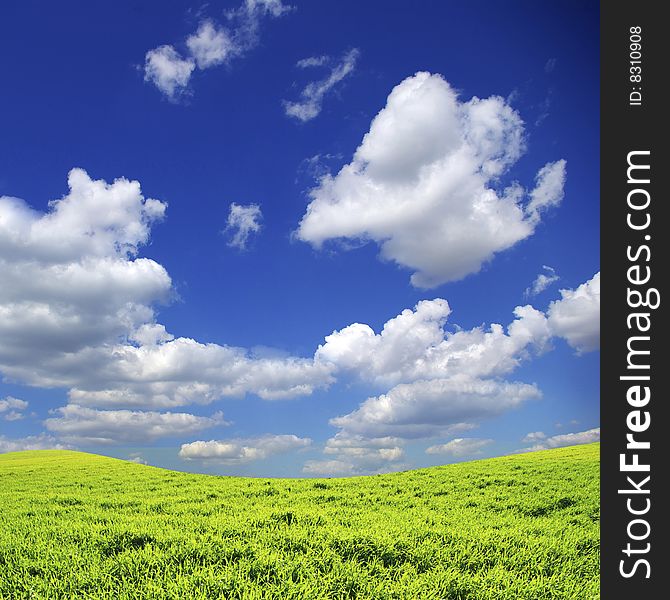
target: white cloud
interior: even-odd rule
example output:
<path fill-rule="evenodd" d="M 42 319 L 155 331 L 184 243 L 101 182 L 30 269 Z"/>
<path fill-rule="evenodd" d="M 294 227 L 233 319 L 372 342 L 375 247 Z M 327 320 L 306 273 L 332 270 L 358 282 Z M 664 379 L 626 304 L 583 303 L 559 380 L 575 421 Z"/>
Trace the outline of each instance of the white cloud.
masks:
<path fill-rule="evenodd" d="M 357 475 L 356 468 L 351 462 L 336 459 L 334 460 L 310 460 L 306 462 L 302 470 L 304 474 L 326 477 L 332 476 L 337 477 L 343 477 Z"/>
<path fill-rule="evenodd" d="M 190 58 L 184 58 L 170 45 L 162 45 L 147 52 L 145 57 L 144 74 L 144 80 L 152 83 L 171 100 L 175 100 L 186 91 L 196 63 Z"/>
<path fill-rule="evenodd" d="M 9 396 L 8 396 L 1 400 L 0 401 L 0 413 L 15 409 L 22 411 L 28 407 L 28 402 L 26 401 Z"/>
<path fill-rule="evenodd" d="M 543 265 L 544 273 L 538 274 L 530 287 L 526 289 L 524 296 L 526 297 L 536 296 L 545 290 L 552 284 L 560 279 L 553 268 L 549 266 Z"/>
<path fill-rule="evenodd" d="M 308 57 L 300 60 L 295 64 L 299 68 L 306 68 L 317 67 L 322 66 L 328 63 L 329 57 L 323 55 L 319 56 Z"/>
<path fill-rule="evenodd" d="M 425 452 L 428 454 L 447 454 L 459 458 L 473 456 L 482 454 L 484 448 L 492 444 L 495 441 L 491 439 L 469 438 L 456 438 L 446 443 L 428 447 Z"/>
<path fill-rule="evenodd" d="M 165 204 L 143 196 L 138 182 L 119 179 L 110 184 L 91 179 L 83 169 L 73 169 L 69 175 L 69 193 L 51 204 L 47 213 L 36 212 L 16 198 L 0 197 L 0 331 L 0 371 L 5 376 L 30 385 L 70 388 L 70 400 L 74 404 L 107 408 L 167 408 L 193 403 L 209 403 L 220 397 L 253 393 L 270 400 L 306 394 L 332 382 L 332 366 L 294 357 L 258 356 L 246 349 L 198 342 L 187 338 L 175 338 L 155 319 L 154 304 L 168 301 L 173 293 L 171 280 L 165 269 L 153 260 L 136 257 L 141 246 L 149 241 L 151 225 L 164 216 Z"/>
<path fill-rule="evenodd" d="M 136 257 L 139 247 L 148 241 L 151 225 L 163 217 L 165 205 L 157 200 L 144 198 L 138 182 L 118 179 L 111 184 L 92 180 L 82 169 L 73 169 L 68 176 L 69 191 L 63 198 L 51 202 L 47 213 L 35 212 L 20 199 L 0 197 L 0 312 L 0 370 L 7 376 L 36 384 L 52 378 L 51 361 L 66 361 L 61 372 L 72 370 L 72 362 L 82 363 L 87 359 L 78 354 L 91 347 L 122 338 L 141 325 L 152 321 L 154 314 L 151 304 L 169 300 L 172 282 L 164 267 L 149 259 Z"/>
<path fill-rule="evenodd" d="M 87 374 L 78 374 L 78 380 L 71 381 L 70 401 L 81 404 L 95 406 L 175 407 L 193 403 L 207 404 L 221 397 L 242 397 L 249 392 L 267 400 L 276 400 L 311 394 L 315 388 L 327 386 L 332 380 L 333 366 L 296 357 L 274 358 L 256 358 L 243 348 L 200 343 L 189 338 L 178 338 L 169 342 L 139 347 L 121 345 L 102 350 L 97 368 Z"/>
<path fill-rule="evenodd" d="M 228 245 L 242 250 L 245 249 L 250 235 L 259 232 L 261 228 L 262 213 L 259 205 L 253 204 L 245 206 L 231 203 L 227 222 L 226 231 L 232 235 Z"/>
<path fill-rule="evenodd" d="M 293 6 L 283 4 L 282 0 L 245 0 L 244 8 L 248 15 L 261 14 L 269 14 L 275 17 L 279 17 L 295 9 Z"/>
<path fill-rule="evenodd" d="M 151 442 L 160 438 L 186 435 L 205 429 L 220 425 L 227 425 L 220 412 L 206 418 L 186 413 L 166 413 L 124 410 L 102 411 L 71 404 L 54 410 L 62 416 L 45 419 L 45 425 L 48 430 L 57 434 L 60 439 L 69 443 L 84 444 L 138 443 Z"/>
<path fill-rule="evenodd" d="M 328 440 L 324 449 L 324 454 L 331 455 L 337 455 L 339 459 L 345 459 L 351 461 L 356 467 L 369 469 L 378 468 L 383 464 L 400 460 L 404 458 L 403 439 L 391 436 L 371 438 L 360 435 L 353 435 L 346 432 L 340 432 Z"/>
<path fill-rule="evenodd" d="M 351 373 L 366 382 L 381 386 L 394 386 L 386 393 L 368 398 L 353 412 L 329 420 L 340 431 L 325 444 L 324 455 L 336 455 L 338 463 L 326 464 L 324 468 L 343 470 L 348 463 L 353 473 L 374 472 L 370 464 L 377 458 L 376 468 L 384 470 L 378 449 L 385 448 L 392 457 L 395 448 L 400 459 L 403 445 L 408 440 L 450 436 L 476 427 L 481 421 L 520 407 L 523 403 L 542 396 L 536 385 L 501 380 L 501 376 L 509 374 L 533 354 L 549 350 L 552 337 L 571 335 L 565 328 L 553 328 L 550 313 L 557 310 L 554 301 L 546 314 L 529 305 L 515 307 L 515 319 L 505 328 L 498 324 L 447 333 L 444 328 L 451 310 L 446 300 L 420 301 L 413 310 L 406 310 L 386 323 L 378 334 L 367 325 L 356 323 L 330 335 L 315 353 L 316 362 L 333 365 L 336 373 Z M 431 446 L 431 452 L 458 452 L 457 447 L 467 448 L 467 437 L 451 444 Z M 586 309 L 589 318 L 597 315 L 599 308 L 589 304 Z M 305 472 L 318 472 L 320 462 L 316 460 Z M 562 290 L 563 302 L 577 292 Z M 577 289 L 592 287 L 597 276 Z M 539 440 L 542 432 L 535 432 L 533 441 Z"/>
<path fill-rule="evenodd" d="M 412 282 L 416 287 L 429 288 L 476 272 L 497 253 L 510 247 L 533 233 L 542 209 L 559 201 L 562 192 L 557 185 L 565 166 L 564 160 L 548 164 L 539 171 L 536 189 L 530 194 L 532 210 L 521 203 L 527 195 L 518 183 L 500 191 L 495 187 L 500 177 L 518 160 L 524 149 L 524 128 L 520 116 L 500 97 L 459 101 L 456 93 L 441 76 L 420 72 L 397 85 L 388 97 L 386 107 L 376 116 L 349 164 L 345 165 L 336 176 L 324 176 L 317 187 L 310 192 L 311 201 L 296 232 L 298 238 L 318 248 L 327 240 L 344 238 L 377 242 L 381 249 L 381 257 L 413 270 Z"/>
<path fill-rule="evenodd" d="M 227 13 L 230 27 L 226 28 L 209 19 L 205 19 L 200 23 L 196 32 L 188 36 L 185 42 L 187 56 L 183 57 L 172 45 L 163 45 L 148 51 L 145 57 L 144 80 L 153 84 L 172 101 L 176 101 L 187 92 L 190 79 L 196 67 L 202 70 L 229 63 L 234 57 L 240 57 L 257 45 L 261 20 L 266 17 L 279 17 L 290 11 L 292 7 L 284 5 L 280 0 L 245 0 L 238 8 Z"/>
<path fill-rule="evenodd" d="M 321 111 L 324 98 L 337 84 L 354 71 L 360 52 L 356 49 L 352 49 L 344 55 L 341 62 L 332 68 L 331 72 L 326 78 L 309 83 L 301 92 L 301 100 L 294 102 L 286 100 L 283 104 L 286 115 L 296 118 L 302 122 L 306 122 L 315 118 Z M 299 67 L 316 66 L 325 62 L 325 57 L 313 58 L 297 62 Z"/>
<path fill-rule="evenodd" d="M 422 380 L 409 384 L 399 384 L 385 394 L 367 399 L 354 412 L 331 419 L 330 423 L 347 433 L 367 437 L 397 436 L 407 439 L 415 439 L 444 436 L 480 420 L 498 415 L 520 406 L 529 399 L 539 398 L 541 394 L 536 386 L 524 383 L 464 378 Z"/>
<path fill-rule="evenodd" d="M 30 436 L 23 438 L 13 439 L 0 435 L 0 453 L 14 452 L 30 450 L 59 449 L 67 449 L 70 447 L 61 443 L 54 438 L 45 434 L 41 434 L 37 436 Z"/>
<path fill-rule="evenodd" d="M 129 462 L 133 462 L 138 464 L 147 465 L 149 464 L 147 460 L 143 458 L 143 456 L 139 453 L 131 453 L 127 459 Z"/>
<path fill-rule="evenodd" d="M 199 459 L 220 461 L 226 464 L 239 464 L 267 458 L 274 455 L 280 454 L 307 447 L 313 442 L 308 438 L 303 438 L 293 435 L 266 435 L 252 438 L 241 438 L 219 441 L 214 440 L 206 441 L 196 441 L 182 445 L 178 455 L 182 458 L 189 460 Z"/>
<path fill-rule="evenodd" d="M 27 401 L 8 396 L 3 399 L 0 399 L 0 417 L 7 421 L 15 421 L 23 419 L 24 417 L 23 411 L 29 406 Z"/>
<path fill-rule="evenodd" d="M 558 435 L 547 438 L 537 438 L 533 441 L 532 434 L 528 434 L 522 441 L 527 442 L 535 441 L 541 439 L 542 441 L 530 447 L 522 449 L 518 452 L 529 452 L 568 446 L 592 443 L 600 441 L 600 428 L 595 428 L 585 431 Z"/>
<path fill-rule="evenodd" d="M 334 364 L 341 370 L 354 372 L 363 379 L 382 385 L 391 385 L 402 382 L 458 376 L 478 377 L 503 374 L 515 369 L 528 354 L 528 348 L 533 347 L 540 351 L 545 347 L 550 336 L 544 314 L 530 306 L 516 307 L 515 312 L 516 319 L 505 330 L 500 324 L 492 324 L 487 332 L 482 326 L 469 330 L 460 330 L 454 333 L 444 331 L 444 327 L 451 310 L 446 300 L 439 299 L 419 301 L 413 311 L 407 309 L 386 323 L 380 333 L 376 334 L 368 325 L 355 323 L 326 337 L 325 344 L 319 346 L 315 355 L 317 361 Z"/>
<path fill-rule="evenodd" d="M 531 432 L 525 435 L 522 441 L 527 443 L 536 442 L 540 440 L 543 440 L 547 437 L 545 433 L 541 431 L 537 431 L 535 432 Z"/>
<path fill-rule="evenodd" d="M 564 289 L 560 290 L 562 298 L 551 303 L 547 312 L 549 325 L 554 335 L 562 337 L 579 353 L 595 350 L 599 348 L 600 338 L 600 271 L 588 281 L 582 284 L 576 290 Z"/>
<path fill-rule="evenodd" d="M 69 404 L 59 418 L 48 419 L 55 431 L 75 439 L 125 440 L 124 435 L 141 436 L 131 425 L 101 432 L 99 426 L 129 418 L 131 423 L 162 421 L 159 412 L 142 412 L 253 394 L 269 401 L 309 394 L 332 383 L 337 375 L 352 376 L 390 392 L 369 398 L 357 411 L 333 421 L 349 439 L 445 435 L 495 413 L 494 405 L 505 411 L 538 392 L 533 386 L 499 381 L 535 352 L 546 350 L 552 335 L 562 336 L 583 352 L 590 346 L 591 329 L 573 323 L 583 309 L 587 322 L 598 322 L 599 300 L 594 304 L 594 289 L 599 290 L 599 275 L 574 291 L 562 290 L 562 299 L 551 304 L 547 315 L 529 305 L 515 308 L 515 319 L 505 328 L 500 324 L 446 333 L 444 328 L 451 309 L 445 300 L 424 301 L 388 321 L 378 334 L 365 324 L 353 324 L 331 334 L 309 359 L 173 337 L 156 319 L 154 304 L 169 300 L 173 292 L 169 275 L 159 263 L 136 255 L 149 240 L 151 226 L 163 216 L 166 204 L 143 196 L 139 184 L 120 178 L 111 184 L 93 180 L 79 168 L 69 175 L 69 193 L 50 204 L 47 212 L 34 211 L 17 198 L 0 197 L 0 371 L 3 376 L 32 386 L 69 388 Z M 335 455 L 397 465 L 402 453 L 401 444 L 373 447 L 359 440 Z M 472 410 L 459 420 L 460 406 L 467 404 Z M 191 416 L 195 425 L 208 418 Z M 167 416 L 176 424 L 181 417 Z M 188 431 L 189 421 L 180 422 Z"/>
<path fill-rule="evenodd" d="M 564 186 L 566 178 L 566 160 L 559 160 L 555 162 L 546 164 L 536 175 L 536 186 L 532 191 L 530 195 L 531 199 L 527 209 L 531 219 L 538 222 L 540 218 L 540 212 L 549 207 L 556 206 L 560 203 L 563 198 L 564 192 Z"/>
<path fill-rule="evenodd" d="M 202 22 L 196 32 L 187 38 L 186 44 L 199 69 L 204 69 L 224 63 L 230 56 L 236 52 L 236 48 L 225 30 L 216 26 L 212 21 L 207 20 Z"/>

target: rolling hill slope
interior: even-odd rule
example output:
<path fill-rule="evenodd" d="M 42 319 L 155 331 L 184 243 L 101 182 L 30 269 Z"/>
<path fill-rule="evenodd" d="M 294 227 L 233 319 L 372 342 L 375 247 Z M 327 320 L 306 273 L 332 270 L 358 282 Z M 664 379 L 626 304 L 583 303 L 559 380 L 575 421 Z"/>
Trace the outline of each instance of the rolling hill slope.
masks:
<path fill-rule="evenodd" d="M 203 599 L 216 598 L 263 599 L 406 598 L 519 600 L 599 598 L 599 443 L 385 475 L 342 479 L 258 479 L 208 476 L 174 472 L 109 458 L 71 451 L 32 451 L 0 455 L 0 599 L 35 598 Z"/>

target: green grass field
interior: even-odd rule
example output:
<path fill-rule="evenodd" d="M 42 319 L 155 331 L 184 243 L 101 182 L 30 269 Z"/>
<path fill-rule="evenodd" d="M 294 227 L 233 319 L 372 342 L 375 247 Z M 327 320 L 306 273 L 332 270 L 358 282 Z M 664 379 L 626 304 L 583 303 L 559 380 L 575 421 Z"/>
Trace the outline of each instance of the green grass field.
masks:
<path fill-rule="evenodd" d="M 36 598 L 183 599 L 238 598 L 317 599 L 364 598 L 533 600 L 599 598 L 599 443 L 385 475 L 340 479 L 259 479 L 207 476 L 175 472 L 89 454 L 67 451 L 32 451 L 0 455 L 0 599 Z"/>

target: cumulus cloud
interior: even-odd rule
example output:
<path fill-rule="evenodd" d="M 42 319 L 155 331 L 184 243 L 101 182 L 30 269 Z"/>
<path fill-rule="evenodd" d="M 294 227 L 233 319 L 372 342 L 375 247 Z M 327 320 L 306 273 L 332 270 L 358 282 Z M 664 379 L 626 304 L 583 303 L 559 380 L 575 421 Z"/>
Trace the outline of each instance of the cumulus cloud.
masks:
<path fill-rule="evenodd" d="M 325 344 L 319 346 L 315 354 L 317 361 L 334 364 L 341 370 L 354 372 L 363 379 L 382 385 L 391 385 L 402 382 L 458 376 L 478 377 L 503 374 L 515 369 L 528 354 L 529 347 L 542 352 L 550 336 L 544 313 L 530 306 L 516 307 L 515 312 L 516 319 L 505 329 L 501 324 L 492 324 L 487 331 L 483 327 L 446 333 L 444 327 L 451 310 L 447 301 L 439 299 L 420 301 L 413 310 L 406 309 L 399 315 L 389 320 L 378 335 L 368 325 L 355 323 L 326 337 Z"/>
<path fill-rule="evenodd" d="M 540 440 L 543 440 L 547 437 L 545 433 L 541 431 L 537 431 L 535 432 L 531 432 L 525 435 L 522 441 L 527 443 L 536 442 Z"/>
<path fill-rule="evenodd" d="M 498 415 L 520 406 L 528 400 L 542 397 L 537 386 L 523 383 L 465 378 L 422 380 L 409 384 L 399 384 L 385 394 L 367 399 L 354 411 L 346 415 L 331 419 L 330 423 L 348 433 L 369 437 L 396 436 L 408 439 L 417 439 L 448 435 L 463 427 L 472 427 L 472 422 Z"/>
<path fill-rule="evenodd" d="M 147 52 L 145 57 L 144 74 L 144 81 L 152 83 L 171 100 L 178 98 L 186 90 L 195 66 L 194 60 L 182 57 L 172 45 L 162 45 Z"/>
<path fill-rule="evenodd" d="M 192 57 L 199 69 L 204 69 L 224 63 L 236 50 L 233 42 L 226 31 L 217 27 L 212 21 L 207 20 L 202 22 L 196 32 L 187 38 L 186 44 Z"/>
<path fill-rule="evenodd" d="M 535 189 L 528 194 L 517 182 L 498 190 L 499 179 L 518 160 L 524 149 L 524 127 L 521 118 L 500 96 L 461 102 L 456 93 L 440 75 L 420 72 L 397 85 L 388 97 L 386 105 L 375 118 L 350 162 L 334 176 L 326 175 L 310 193 L 311 200 L 296 232 L 296 237 L 318 248 L 329 239 L 352 239 L 379 243 L 382 259 L 391 260 L 414 271 L 411 280 L 415 287 L 427 288 L 459 279 L 477 271 L 497 253 L 532 235 L 544 209 L 560 202 L 566 161 L 547 164 L 539 171 Z"/>
<path fill-rule="evenodd" d="M 552 284 L 560 279 L 553 268 L 544 264 L 543 267 L 544 273 L 538 274 L 530 287 L 525 290 L 525 296 L 527 297 L 536 296 L 545 290 Z"/>
<path fill-rule="evenodd" d="M 378 437 L 362 435 L 345 430 L 342 430 L 326 441 L 322 453 L 328 457 L 324 460 L 308 460 L 303 467 L 303 472 L 310 475 L 334 476 L 359 475 L 391 472 L 411 468 L 411 464 L 406 461 L 405 449 L 406 439 L 389 435 Z"/>
<path fill-rule="evenodd" d="M 170 101 L 176 101 L 189 91 L 190 79 L 195 69 L 203 70 L 229 63 L 233 58 L 240 57 L 257 45 L 261 20 L 267 17 L 280 17 L 292 9 L 278 0 L 245 0 L 238 8 L 227 13 L 229 24 L 228 28 L 210 19 L 203 20 L 194 33 L 188 36 L 185 42 L 185 57 L 172 45 L 162 45 L 147 52 L 145 56 L 144 80 L 154 84 Z"/>
<path fill-rule="evenodd" d="M 8 396 L 3 399 L 0 399 L 0 418 L 1 418 L 7 421 L 14 421 L 23 419 L 24 417 L 23 411 L 28 407 L 28 402 L 11 396 Z"/>
<path fill-rule="evenodd" d="M 155 319 L 154 304 L 170 300 L 173 286 L 167 271 L 155 261 L 137 256 L 140 248 L 149 241 L 151 226 L 164 216 L 166 204 L 143 196 L 139 182 L 120 179 L 110 183 L 91 179 L 85 171 L 74 168 L 69 175 L 69 192 L 59 200 L 52 201 L 46 213 L 37 212 L 17 198 L 0 197 L 0 335 L 0 371 L 5 376 L 30 385 L 69 388 L 70 401 L 77 405 L 104 408 L 168 408 L 193 403 L 209 403 L 220 397 L 253 393 L 270 400 L 306 394 L 332 382 L 332 367 L 308 358 L 257 356 L 247 349 L 199 342 L 188 338 L 175 338 Z"/>
<path fill-rule="evenodd" d="M 306 359 L 293 357 L 277 358 L 257 358 L 246 349 L 215 344 L 204 344 L 188 338 L 178 338 L 169 342 L 155 345 L 138 347 L 122 345 L 102 350 L 97 370 L 80 373 L 70 392 L 71 401 L 92 406 L 175 407 L 193 403 L 208 404 L 221 397 L 240 397 L 251 392 L 266 400 L 277 400 L 311 394 L 315 388 L 324 387 L 333 381 L 333 366 Z"/>
<path fill-rule="evenodd" d="M 527 448 L 522 449 L 518 452 L 529 452 L 555 448 L 575 445 L 586 444 L 600 441 L 600 427 L 580 432 L 556 435 L 548 438 L 544 437 L 538 437 L 537 434 L 527 434 L 522 441 L 526 442 L 539 441 L 539 443 Z"/>
<path fill-rule="evenodd" d="M 587 352 L 599 348 L 600 336 L 600 271 L 589 281 L 582 284 L 575 290 L 565 289 L 560 290 L 562 298 L 551 303 L 547 312 L 549 325 L 554 335 L 562 337 L 579 353 Z"/>
<path fill-rule="evenodd" d="M 227 245 L 243 250 L 246 248 L 248 240 L 251 235 L 259 232 L 261 228 L 262 213 L 259 205 L 253 204 L 247 206 L 231 203 L 225 231 L 229 233 L 231 238 Z"/>
<path fill-rule="evenodd" d="M 45 419 L 45 425 L 48 430 L 57 434 L 60 439 L 70 443 L 81 444 L 141 443 L 154 441 L 161 438 L 189 434 L 219 425 L 228 425 L 223 419 L 223 414 L 219 412 L 209 417 L 204 417 L 186 413 L 162 413 L 149 411 L 112 410 L 106 411 L 93 409 L 72 404 L 54 410 L 61 416 Z"/>
<path fill-rule="evenodd" d="M 405 458 L 404 439 L 390 436 L 382 437 L 368 437 L 341 431 L 326 442 L 323 453 L 330 458 L 323 460 L 308 460 L 303 467 L 303 472 L 311 475 L 336 476 L 357 475 L 395 471 L 408 468 L 408 464 L 401 461 Z"/>
<path fill-rule="evenodd" d="M 358 49 L 352 49 L 345 54 L 340 62 L 332 68 L 328 76 L 320 80 L 309 83 L 302 91 L 298 101 L 283 101 L 284 109 L 287 116 L 293 117 L 305 123 L 317 117 L 321 111 L 324 98 L 335 86 L 354 71 L 360 53 Z M 298 61 L 297 66 L 301 68 L 319 66 L 326 63 L 328 57 L 312 57 Z"/>
<path fill-rule="evenodd" d="M 390 436 L 371 438 L 358 435 L 352 435 L 346 432 L 341 432 L 328 440 L 325 446 L 324 453 L 350 457 L 355 458 L 361 462 L 369 462 L 373 463 L 398 460 L 404 458 L 404 451 L 402 447 L 404 441 L 400 438 Z"/>
<path fill-rule="evenodd" d="M 552 303 L 546 313 L 529 305 L 515 307 L 515 318 L 506 328 L 499 324 L 452 332 L 444 330 L 451 310 L 447 302 L 440 298 L 422 302 L 386 322 L 378 334 L 368 325 L 355 323 L 329 335 L 315 353 L 315 361 L 333 365 L 335 372 L 352 374 L 363 381 L 380 386 L 393 386 L 388 392 L 367 398 L 353 412 L 331 419 L 329 423 L 340 430 L 325 444 L 324 455 L 336 455 L 335 459 L 311 462 L 304 472 L 316 473 L 321 466 L 328 472 L 375 472 L 372 467 L 384 469 L 380 456 L 401 458 L 405 441 L 450 436 L 475 428 L 482 421 L 520 407 L 527 401 L 542 397 L 536 385 L 501 379 L 535 354 L 547 351 L 553 337 L 571 335 L 562 327 L 554 328 L 550 315 L 557 303 Z M 460 438 L 452 443 L 431 446 L 430 453 L 446 452 L 456 456 L 459 448 L 477 451 L 478 438 Z M 584 320 L 599 322 L 599 307 L 589 306 Z M 571 299 L 576 292 L 562 290 L 562 297 Z M 598 275 L 578 288 L 592 287 Z"/>
<path fill-rule="evenodd" d="M 70 447 L 63 444 L 53 437 L 44 434 L 13 439 L 0 435 L 0 453 L 14 452 L 30 450 L 59 449 L 67 449 Z"/>
<path fill-rule="evenodd" d="M 479 455 L 483 454 L 483 449 L 491 444 L 495 441 L 491 439 L 471 438 L 456 438 L 446 443 L 428 447 L 425 452 L 428 454 L 444 454 L 453 456 L 459 458 Z"/>
<path fill-rule="evenodd" d="M 169 300 L 172 282 L 164 267 L 149 259 L 136 257 L 139 247 L 148 241 L 151 225 L 163 217 L 165 204 L 143 196 L 138 182 L 119 178 L 111 184 L 92 180 L 82 169 L 73 169 L 68 176 L 69 191 L 63 198 L 51 202 L 47 213 L 36 212 L 16 198 L 0 197 L 0 304 L 0 370 L 7 376 L 38 384 L 44 378 L 48 378 L 49 362 L 57 356 L 66 361 L 89 347 L 122 337 L 142 324 L 153 321 L 154 313 L 150 304 Z"/>
<path fill-rule="evenodd" d="M 252 438 L 239 438 L 219 441 L 215 440 L 205 441 L 198 441 L 182 444 L 179 454 L 181 458 L 188 460 L 214 460 L 228 464 L 240 464 L 267 458 L 274 455 L 285 453 L 310 446 L 313 440 L 307 438 L 303 438 L 293 435 L 266 435 Z"/>
<path fill-rule="evenodd" d="M 188 432 L 209 422 L 207 417 L 177 417 L 155 411 L 253 394 L 270 401 L 309 394 L 334 382 L 336 376 L 352 376 L 389 392 L 369 398 L 354 412 L 331 421 L 343 435 L 326 444 L 326 453 L 339 459 L 400 464 L 402 444 L 375 446 L 368 440 L 395 437 L 405 439 L 455 433 L 500 410 L 508 410 L 539 393 L 535 387 L 500 380 L 535 353 L 546 351 L 552 337 L 562 336 L 581 352 L 591 348 L 599 327 L 599 274 L 575 290 L 561 290 L 562 299 L 552 303 L 546 314 L 530 305 L 517 307 L 510 325 L 493 324 L 468 330 L 444 331 L 451 309 L 444 299 L 424 301 L 389 320 L 378 333 L 366 324 L 355 323 L 328 335 L 310 359 L 274 354 L 173 336 L 156 319 L 155 304 L 171 299 L 171 279 L 160 263 L 138 256 L 140 248 L 149 241 L 151 226 L 164 216 L 165 203 L 143 196 L 139 183 L 120 178 L 112 183 L 91 179 L 86 172 L 75 168 L 69 175 L 69 191 L 45 212 L 35 211 L 17 198 L 0 197 L 0 371 L 3 376 L 32 386 L 68 388 L 69 404 L 60 415 L 49 419 L 50 430 L 73 440 L 109 440 L 140 435 L 131 425 L 105 430 L 110 422 L 162 423 L 166 431 Z"/>

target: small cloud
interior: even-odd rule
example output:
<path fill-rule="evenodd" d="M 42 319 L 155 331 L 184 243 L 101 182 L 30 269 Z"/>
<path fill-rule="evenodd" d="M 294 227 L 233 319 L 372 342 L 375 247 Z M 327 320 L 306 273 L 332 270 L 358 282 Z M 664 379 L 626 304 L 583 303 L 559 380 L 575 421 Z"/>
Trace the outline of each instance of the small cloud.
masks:
<path fill-rule="evenodd" d="M 525 435 L 522 441 L 525 443 L 529 443 L 536 442 L 540 440 L 544 440 L 547 437 L 544 432 L 538 431 L 536 432 L 531 432 Z"/>
<path fill-rule="evenodd" d="M 196 32 L 187 38 L 186 44 L 199 69 L 203 70 L 223 63 L 238 51 L 225 30 L 216 26 L 210 19 L 202 22 Z"/>
<path fill-rule="evenodd" d="M 260 26 L 262 19 L 268 16 L 279 17 L 293 9 L 283 4 L 280 0 L 245 0 L 238 8 L 227 13 L 230 27 L 226 28 L 210 19 L 204 19 L 199 25 L 198 29 L 185 40 L 186 56 L 184 57 L 171 45 L 163 45 L 148 51 L 145 57 L 144 80 L 153 83 L 170 101 L 176 101 L 187 93 L 190 79 L 196 67 L 202 71 L 229 62 L 235 57 L 240 57 L 258 44 Z"/>
<path fill-rule="evenodd" d="M 25 415 L 16 411 L 10 411 L 4 416 L 4 420 L 9 421 L 15 421 L 23 419 Z"/>
<path fill-rule="evenodd" d="M 149 464 L 147 460 L 142 457 L 141 453 L 131 453 L 127 459 L 130 463 L 131 462 L 144 465 L 148 465 Z"/>
<path fill-rule="evenodd" d="M 556 435 L 548 438 L 533 440 L 527 438 L 534 434 L 529 434 L 522 440 L 526 442 L 533 441 L 538 441 L 540 442 L 530 447 L 519 450 L 519 452 L 529 452 L 556 448 L 577 445 L 586 444 L 600 441 L 600 427 L 580 432 Z"/>
<path fill-rule="evenodd" d="M 532 285 L 525 290 L 524 296 L 528 298 L 539 294 L 548 288 L 552 284 L 560 279 L 553 268 L 544 264 L 543 267 L 545 273 L 538 274 Z"/>
<path fill-rule="evenodd" d="M 226 227 L 224 231 L 230 233 L 232 237 L 228 243 L 229 246 L 242 250 L 246 249 L 248 240 L 250 235 L 258 233 L 261 228 L 262 213 L 259 205 L 253 204 L 245 206 L 231 203 Z"/>
<path fill-rule="evenodd" d="M 159 438 L 190 434 L 208 428 L 227 425 L 220 411 L 210 417 L 198 416 L 186 413 L 119 410 L 98 410 L 72 404 L 51 411 L 61 416 L 48 418 L 45 423 L 47 429 L 57 434 L 59 438 L 67 442 L 81 444 L 111 444 L 119 442 L 133 443 L 153 441 Z"/>
<path fill-rule="evenodd" d="M 144 80 L 152 83 L 169 99 L 174 101 L 186 93 L 190 78 L 195 66 L 195 62 L 188 58 L 184 58 L 170 45 L 164 45 L 147 52 L 145 59 Z"/>
<path fill-rule="evenodd" d="M 296 62 L 296 67 L 301 68 L 306 68 L 322 66 L 326 64 L 329 60 L 328 56 L 323 55 L 321 56 L 316 56 L 305 58 L 300 60 Z"/>
<path fill-rule="evenodd" d="M 545 64 L 544 69 L 546 73 L 550 73 L 554 70 L 557 63 L 557 59 L 555 58 L 549 58 Z"/>
<path fill-rule="evenodd" d="M 57 449 L 67 449 L 71 447 L 60 443 L 54 438 L 45 434 L 41 434 L 36 436 L 30 436 L 23 438 L 19 438 L 11 439 L 4 436 L 0 435 L 0 454 L 10 452 L 14 452 L 30 450 Z"/>
<path fill-rule="evenodd" d="M 549 207 L 556 206 L 560 203 L 564 195 L 564 186 L 566 178 L 566 161 L 562 159 L 557 161 L 548 163 L 536 174 L 536 185 L 530 195 L 530 201 L 526 209 L 530 219 L 534 221 L 539 221 L 539 213 L 545 210 Z"/>
<path fill-rule="evenodd" d="M 550 114 L 550 109 L 552 102 L 552 90 L 549 90 L 543 101 L 537 106 L 539 113 L 535 121 L 535 126 L 538 127 Z"/>
<path fill-rule="evenodd" d="M 309 179 L 317 181 L 327 175 L 330 171 L 328 164 L 334 161 L 339 161 L 343 158 L 341 154 L 324 153 L 324 154 L 318 153 L 310 157 L 303 159 L 298 167 L 297 172 L 299 176 L 304 176 Z"/>
<path fill-rule="evenodd" d="M 1 400 L 0 401 L 0 417 L 7 421 L 15 421 L 23 419 L 26 416 L 22 413 L 28 406 L 28 402 L 11 396 L 8 396 Z"/>
<path fill-rule="evenodd" d="M 463 457 L 483 454 L 483 449 L 491 444 L 495 441 L 491 439 L 465 438 L 457 438 L 445 444 L 431 446 L 424 451 L 428 454 L 447 454 L 456 457 Z"/>
<path fill-rule="evenodd" d="M 355 468 L 352 462 L 341 460 L 310 460 L 305 463 L 302 470 L 305 474 L 325 477 L 332 476 L 351 476 L 355 474 Z"/>
<path fill-rule="evenodd" d="M 337 84 L 354 71 L 360 53 L 358 49 L 352 49 L 344 55 L 342 61 L 334 67 L 326 78 L 308 84 L 301 93 L 301 99 L 295 102 L 289 101 L 283 101 L 285 114 L 304 122 L 310 121 L 320 114 L 324 98 Z M 321 60 L 314 57 L 302 60 L 310 61 Z M 316 63 L 311 63 L 306 66 L 317 66 Z M 303 67 L 307 65 L 301 65 L 299 60 L 298 66 Z"/>
<path fill-rule="evenodd" d="M 293 435 L 266 435 L 261 437 L 251 438 L 241 438 L 225 440 L 196 441 L 182 445 L 178 455 L 182 458 L 188 460 L 198 459 L 219 461 L 225 464 L 240 464 L 267 458 L 271 456 L 288 452 L 294 450 L 308 447 L 313 441 L 308 438 L 303 438 Z"/>

